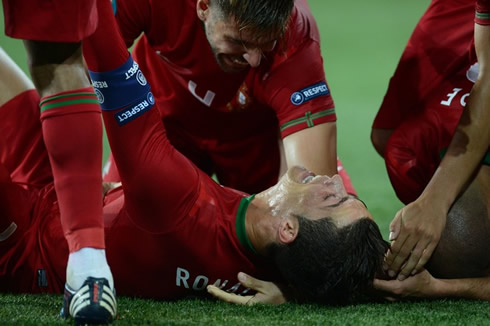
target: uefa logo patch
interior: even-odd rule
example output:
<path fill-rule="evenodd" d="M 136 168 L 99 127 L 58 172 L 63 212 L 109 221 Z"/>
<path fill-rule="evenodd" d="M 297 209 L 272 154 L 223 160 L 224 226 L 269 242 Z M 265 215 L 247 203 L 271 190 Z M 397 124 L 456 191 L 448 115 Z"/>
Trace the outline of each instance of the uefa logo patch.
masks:
<path fill-rule="evenodd" d="M 143 86 L 145 86 L 147 84 L 147 80 L 146 79 L 141 71 L 142 70 L 138 70 L 136 78 L 139 84 Z"/>
<path fill-rule="evenodd" d="M 290 98 L 292 104 L 297 106 L 317 97 L 330 94 L 329 90 L 325 82 L 323 80 L 322 82 L 315 84 L 293 93 Z"/>
<path fill-rule="evenodd" d="M 299 92 L 294 92 L 291 96 L 291 100 L 292 104 L 297 105 L 299 105 L 303 103 L 304 101 L 304 96 Z"/>
<path fill-rule="evenodd" d="M 151 104 L 149 105 L 154 105 L 155 103 L 155 101 L 152 93 L 150 91 L 147 96 L 147 101 Z"/>
<path fill-rule="evenodd" d="M 103 104 L 105 99 L 104 98 L 103 94 L 102 93 L 99 89 L 95 88 L 94 89 L 95 93 L 98 99 L 99 104 Z"/>

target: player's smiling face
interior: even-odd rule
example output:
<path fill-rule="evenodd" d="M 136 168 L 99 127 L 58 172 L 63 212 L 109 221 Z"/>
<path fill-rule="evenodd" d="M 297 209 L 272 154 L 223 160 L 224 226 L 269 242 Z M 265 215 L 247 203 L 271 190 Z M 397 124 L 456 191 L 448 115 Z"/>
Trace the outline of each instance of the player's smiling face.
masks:
<path fill-rule="evenodd" d="M 277 39 L 257 40 L 254 35 L 246 30 L 239 30 L 233 18 L 228 18 L 224 17 L 220 14 L 219 9 L 206 7 L 206 10 L 200 10 L 200 5 L 203 1 L 198 1 L 198 17 L 202 20 L 205 32 L 212 51 L 218 64 L 224 72 L 235 73 L 241 72 L 250 67 L 258 67 L 260 64 L 265 53 L 272 51 L 275 47 Z"/>
<path fill-rule="evenodd" d="M 311 219 L 317 219 L 329 217 L 340 227 L 350 224 L 359 219 L 365 217 L 372 218 L 364 203 L 354 196 L 347 193 L 340 175 L 336 175 L 332 177 L 324 176 L 318 176 L 307 170 L 301 167 L 296 166 L 289 169 L 276 185 L 264 192 L 266 199 L 274 214 L 280 216 L 299 215 Z"/>

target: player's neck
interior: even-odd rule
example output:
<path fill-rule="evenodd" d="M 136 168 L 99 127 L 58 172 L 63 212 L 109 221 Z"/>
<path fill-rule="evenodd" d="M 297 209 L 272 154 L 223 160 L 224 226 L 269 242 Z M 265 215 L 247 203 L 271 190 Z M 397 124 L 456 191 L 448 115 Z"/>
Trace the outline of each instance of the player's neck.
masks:
<path fill-rule="evenodd" d="M 262 255 L 266 255 L 266 249 L 267 245 L 276 240 L 277 234 L 277 220 L 279 219 L 273 217 L 268 207 L 261 196 L 256 196 L 248 206 L 245 219 L 245 229 L 248 237 L 251 243 L 257 252 Z"/>

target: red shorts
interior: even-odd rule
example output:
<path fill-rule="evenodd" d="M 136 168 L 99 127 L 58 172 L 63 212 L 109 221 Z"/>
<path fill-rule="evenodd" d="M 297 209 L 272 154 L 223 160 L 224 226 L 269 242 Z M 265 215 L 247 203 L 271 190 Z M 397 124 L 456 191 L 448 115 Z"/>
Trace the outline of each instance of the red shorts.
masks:
<path fill-rule="evenodd" d="M 42 136 L 41 128 L 39 104 L 40 99 L 36 90 L 29 90 L 18 95 L 0 107 L 0 121 L 2 121 L 2 130 L 0 136 L 0 161 L 7 169 L 13 182 L 26 184 L 43 186 L 52 181 L 52 174 L 49 160 Z"/>
<path fill-rule="evenodd" d="M 388 90 L 373 124 L 373 128 L 388 129 L 394 129 L 407 118 L 423 111 L 427 98 L 432 96 L 433 92 L 438 90 L 440 85 L 448 76 L 452 76 L 466 66 L 469 54 L 473 44 L 473 32 L 475 9 L 475 0 L 433 0 L 431 4 L 420 20 L 410 38 L 394 74 L 390 81 Z"/>
<path fill-rule="evenodd" d="M 3 4 L 5 20 L 5 33 L 10 37 L 27 40 L 57 42 L 79 42 L 84 38 L 92 34 L 95 30 L 98 20 L 96 0 L 3 0 Z"/>
<path fill-rule="evenodd" d="M 387 144 L 385 155 L 385 160 L 390 180 L 398 197 L 402 202 L 407 203 L 414 201 L 422 192 L 432 177 L 441 160 L 441 152 L 448 147 L 458 123 L 473 84 L 468 78 L 467 73 L 475 78 L 474 73 L 469 73 L 468 69 L 464 69 L 450 79 L 442 82 L 437 90 L 430 95 L 422 106 L 423 111 L 406 119 L 394 131 Z"/>
<path fill-rule="evenodd" d="M 6 237 L 0 244 L 0 292 L 53 293 L 62 291 L 65 274 L 65 266 L 68 253 L 67 245 L 63 235 L 56 199 L 49 160 L 42 137 L 38 93 L 34 90 L 29 90 L 18 95 L 0 107 L 0 119 L 2 126 L 0 137 L 0 234 Z M 14 232 L 8 232 L 15 225 Z M 52 244 L 52 248 L 46 248 Z"/>
<path fill-rule="evenodd" d="M 16 228 L 5 241 L 0 241 L 0 292 L 33 293 L 61 293 L 65 282 L 66 264 L 68 257 L 68 247 L 63 235 L 58 208 L 55 204 L 56 196 L 52 182 L 42 189 L 21 187 L 16 183 L 0 183 L 0 233 L 4 233 L 8 227 L 15 224 Z"/>

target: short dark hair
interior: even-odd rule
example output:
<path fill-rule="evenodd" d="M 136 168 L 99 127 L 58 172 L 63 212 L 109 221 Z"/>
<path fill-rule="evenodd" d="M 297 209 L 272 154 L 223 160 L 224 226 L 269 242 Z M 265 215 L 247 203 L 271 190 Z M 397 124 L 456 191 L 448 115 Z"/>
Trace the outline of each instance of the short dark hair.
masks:
<path fill-rule="evenodd" d="M 380 270 L 388 244 L 382 237 L 378 227 L 375 222 L 368 218 L 363 218 L 351 224 L 338 229 L 330 218 L 324 218 L 317 220 L 310 220 L 298 215 L 299 227 L 297 238 L 291 243 L 286 245 L 274 243 L 268 246 L 269 254 L 273 259 L 285 282 L 291 299 L 301 302 L 335 305 L 350 304 L 363 297 L 365 292 L 371 288 L 376 272 Z"/>
<path fill-rule="evenodd" d="M 253 0 L 212 0 L 212 5 L 215 1 L 225 18 L 232 17 L 235 21 L 239 31 L 246 29 L 255 35 L 257 39 L 274 39 L 283 36 L 288 27 L 289 21 L 294 4 L 294 0 L 263 0 L 259 1 Z"/>

